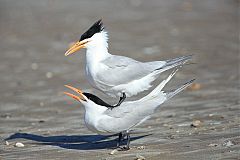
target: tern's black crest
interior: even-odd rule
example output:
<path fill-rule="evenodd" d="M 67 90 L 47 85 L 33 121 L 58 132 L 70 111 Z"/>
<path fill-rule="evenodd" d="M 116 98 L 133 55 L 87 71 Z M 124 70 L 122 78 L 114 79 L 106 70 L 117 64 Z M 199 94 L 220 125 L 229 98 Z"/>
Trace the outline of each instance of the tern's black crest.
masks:
<path fill-rule="evenodd" d="M 102 20 L 101 19 L 96 22 L 83 34 L 82 35 L 79 41 L 81 41 L 88 38 L 92 37 L 95 33 L 99 33 L 99 32 L 103 31 L 104 27 L 102 23 Z"/>
<path fill-rule="evenodd" d="M 110 105 L 105 102 L 98 97 L 90 93 L 88 93 L 84 92 L 83 94 L 90 100 L 99 105 L 104 106 L 108 108 L 112 108 L 114 107 Z"/>

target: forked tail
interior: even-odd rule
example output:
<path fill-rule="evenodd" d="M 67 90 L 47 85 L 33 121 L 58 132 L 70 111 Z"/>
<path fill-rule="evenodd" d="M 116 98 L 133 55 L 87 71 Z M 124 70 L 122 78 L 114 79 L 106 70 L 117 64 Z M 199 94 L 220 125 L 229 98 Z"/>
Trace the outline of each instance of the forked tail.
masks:
<path fill-rule="evenodd" d="M 189 81 L 184 84 L 180 87 L 172 91 L 167 93 L 166 95 L 167 99 L 168 100 L 183 90 L 189 86 L 193 83 L 195 79 L 193 79 Z"/>
<path fill-rule="evenodd" d="M 191 60 L 193 55 L 189 55 L 187 56 L 183 56 L 176 58 L 167 60 L 165 65 L 160 68 L 156 69 L 157 71 L 158 69 L 159 73 L 163 72 L 172 68 L 179 66 L 181 66 L 188 61 Z"/>
<path fill-rule="evenodd" d="M 192 84 L 195 79 L 193 79 L 187 82 L 178 88 L 172 91 L 167 93 L 161 90 L 165 87 L 165 86 L 172 78 L 176 73 L 178 70 L 178 68 L 174 70 L 167 78 L 168 79 L 163 80 L 155 89 L 146 96 L 141 99 L 144 100 L 148 100 L 154 98 L 158 96 L 165 97 L 166 99 L 164 100 L 167 100 L 171 98 L 186 88 L 190 85 Z"/>
<path fill-rule="evenodd" d="M 179 69 L 175 69 L 167 78 L 168 79 L 163 80 L 155 89 L 146 96 L 141 99 L 142 101 L 143 99 L 143 101 L 148 99 L 155 98 L 157 95 L 158 97 L 160 93 L 164 94 L 166 93 L 163 93 L 162 89 L 163 89 L 165 85 L 169 82 L 176 73 L 178 70 Z"/>

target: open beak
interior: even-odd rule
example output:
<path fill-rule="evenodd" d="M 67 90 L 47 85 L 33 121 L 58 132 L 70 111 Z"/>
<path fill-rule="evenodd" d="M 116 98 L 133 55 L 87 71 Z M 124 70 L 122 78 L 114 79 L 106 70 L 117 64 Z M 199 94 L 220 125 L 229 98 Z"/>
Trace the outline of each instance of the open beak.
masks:
<path fill-rule="evenodd" d="M 67 56 L 74 53 L 82 48 L 83 48 L 87 47 L 84 45 L 90 41 L 86 39 L 85 40 L 79 41 L 74 44 L 65 52 L 65 56 Z"/>
<path fill-rule="evenodd" d="M 65 92 L 63 93 L 69 96 L 78 101 L 82 101 L 80 100 L 86 101 L 86 100 L 83 95 L 82 91 L 78 89 L 68 85 L 65 85 L 65 87 L 66 87 L 74 91 L 74 92 L 78 93 L 79 96 L 77 96 L 67 92 Z"/>

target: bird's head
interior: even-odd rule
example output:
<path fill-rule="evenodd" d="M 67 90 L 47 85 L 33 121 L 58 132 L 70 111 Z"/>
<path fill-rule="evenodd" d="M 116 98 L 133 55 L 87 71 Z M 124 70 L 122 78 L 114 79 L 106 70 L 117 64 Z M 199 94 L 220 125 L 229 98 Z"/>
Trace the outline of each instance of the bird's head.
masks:
<path fill-rule="evenodd" d="M 98 97 L 90 93 L 82 92 L 81 90 L 68 85 L 66 85 L 64 86 L 72 90 L 78 94 L 78 96 L 75 95 L 67 92 L 64 92 L 64 94 L 65 94 L 76 100 L 80 102 L 85 106 L 92 106 L 90 105 L 94 106 L 97 105 L 102 106 L 107 108 L 111 108 L 112 106 L 109 104 L 105 102 Z"/>
<path fill-rule="evenodd" d="M 91 26 L 86 32 L 81 35 L 80 40 L 76 42 L 65 52 L 65 56 L 67 56 L 74 53 L 82 48 L 87 48 L 87 49 L 95 47 L 101 47 L 108 48 L 108 37 L 107 33 L 104 29 L 104 27 L 101 19 L 100 19 Z"/>

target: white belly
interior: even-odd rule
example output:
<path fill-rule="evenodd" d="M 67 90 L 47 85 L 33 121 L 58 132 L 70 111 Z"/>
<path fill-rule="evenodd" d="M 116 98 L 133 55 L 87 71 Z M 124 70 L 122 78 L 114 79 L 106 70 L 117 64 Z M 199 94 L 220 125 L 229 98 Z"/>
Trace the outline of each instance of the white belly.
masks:
<path fill-rule="evenodd" d="M 92 111 L 85 112 L 84 119 L 86 127 L 91 131 L 95 133 L 101 134 L 102 135 L 106 135 L 111 134 L 113 133 L 109 132 L 100 126 L 99 127 L 99 122 L 101 119 L 105 119 L 107 116 L 100 113 L 105 112 L 102 110 L 100 110 L 98 111 L 90 112 Z"/>
<path fill-rule="evenodd" d="M 151 82 L 155 80 L 155 78 L 156 78 L 154 74 L 148 75 L 138 80 L 135 80 L 130 82 L 126 84 L 120 84 L 116 86 L 113 86 L 107 85 L 104 83 L 99 83 L 99 81 L 95 80 L 94 74 L 93 74 L 88 70 L 86 70 L 87 78 L 90 84 L 95 88 L 112 97 L 121 97 L 124 92 L 128 98 L 129 97 L 136 95 L 141 92 L 147 90 L 152 86 L 151 83 Z"/>
<path fill-rule="evenodd" d="M 97 70 L 94 70 L 94 67 L 86 66 L 85 73 L 88 81 L 93 88 L 94 86 L 94 88 L 99 90 L 105 94 L 106 94 L 112 97 L 118 97 L 118 95 L 121 95 L 122 97 L 122 92 L 120 91 L 115 90 L 114 87 L 108 85 L 103 82 L 104 83 L 100 83 L 99 80 L 96 79 Z"/>
<path fill-rule="evenodd" d="M 91 86 L 95 88 L 112 97 L 121 97 L 124 92 L 128 98 L 135 95 L 143 91 L 147 90 L 152 86 L 151 84 L 156 78 L 157 73 L 153 73 L 141 78 L 142 79 L 133 80 L 129 82 L 124 84 L 120 84 L 113 86 L 111 84 L 107 84 L 107 82 L 101 82 L 101 81 L 97 79 L 96 75 L 98 74 L 98 71 L 102 71 L 101 72 L 105 70 L 104 66 L 99 63 L 98 66 L 91 65 L 87 65 L 85 70 L 88 82 L 92 85 Z"/>

